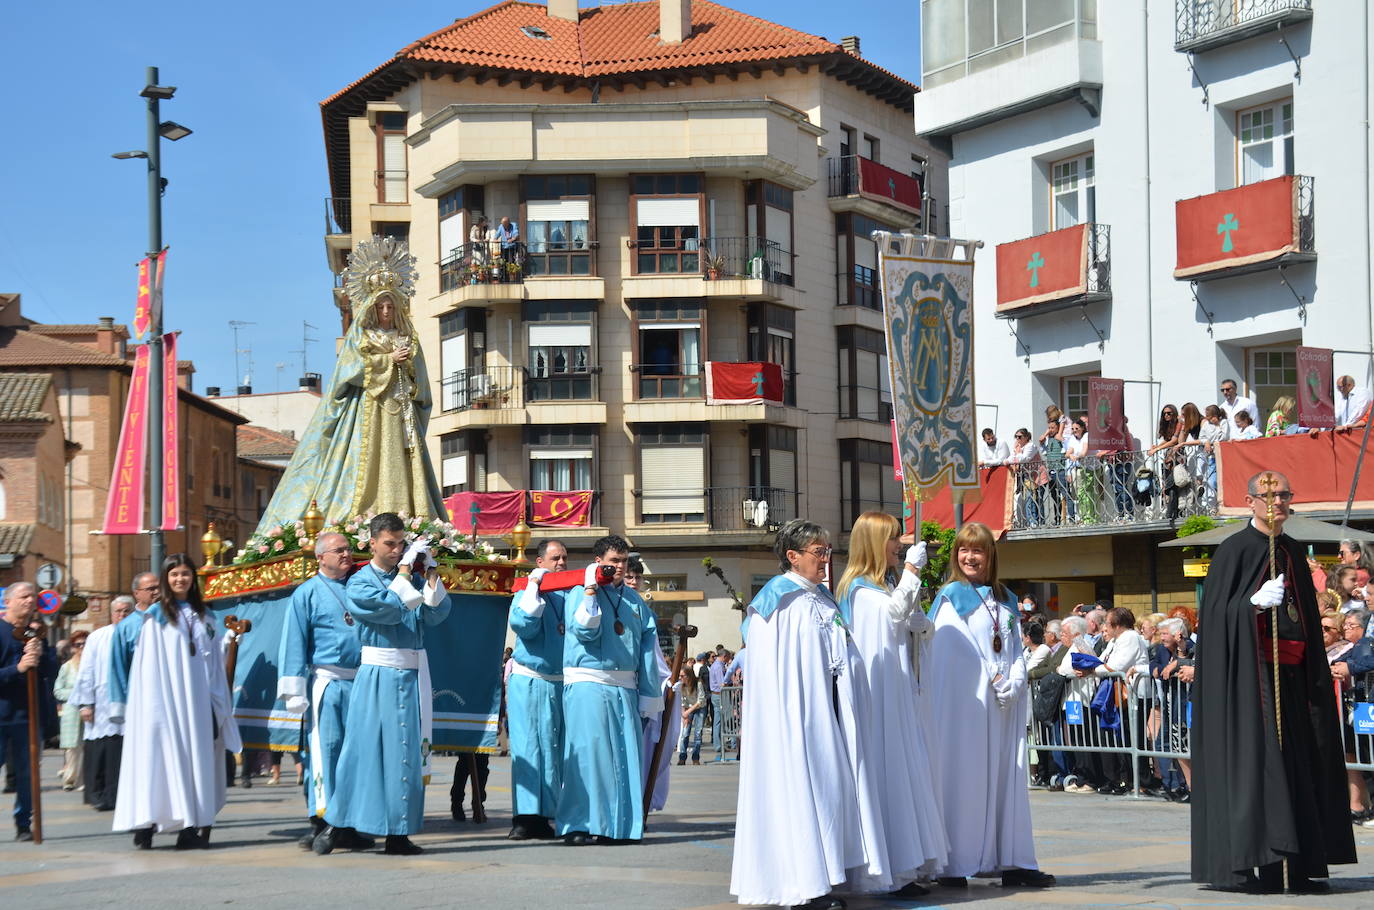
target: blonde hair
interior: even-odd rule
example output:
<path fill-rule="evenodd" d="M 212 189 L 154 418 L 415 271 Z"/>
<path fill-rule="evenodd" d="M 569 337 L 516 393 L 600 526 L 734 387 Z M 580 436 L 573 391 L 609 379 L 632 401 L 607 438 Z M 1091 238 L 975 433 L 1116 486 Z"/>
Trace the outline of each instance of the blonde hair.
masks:
<path fill-rule="evenodd" d="M 950 568 L 948 581 L 969 583 L 958 563 L 958 551 L 963 548 L 983 550 L 987 555 L 987 583 L 992 589 L 994 596 L 1000 600 L 1009 596 L 1009 592 L 998 580 L 997 553 L 994 536 L 987 525 L 979 522 L 967 522 L 957 533 L 950 552 Z"/>
<path fill-rule="evenodd" d="M 867 579 L 881 588 L 885 584 L 889 570 L 886 555 L 887 542 L 900 533 L 900 525 L 894 517 L 884 512 L 869 511 L 861 514 L 856 520 L 850 533 L 848 563 L 836 589 L 836 597 L 842 601 L 854 583 L 861 579 Z"/>
<path fill-rule="evenodd" d="M 1293 396 L 1285 395 L 1275 400 L 1273 407 L 1273 411 L 1281 412 L 1286 416 L 1290 416 L 1296 406 L 1296 401 Z"/>

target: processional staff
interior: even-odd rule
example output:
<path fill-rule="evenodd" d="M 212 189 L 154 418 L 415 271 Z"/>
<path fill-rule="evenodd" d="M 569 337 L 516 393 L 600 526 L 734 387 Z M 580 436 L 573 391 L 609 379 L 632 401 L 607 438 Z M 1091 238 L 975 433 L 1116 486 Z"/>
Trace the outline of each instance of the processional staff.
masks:
<path fill-rule="evenodd" d="M 644 821 L 647 826 L 651 802 L 670 725 L 671 711 L 675 708 L 676 693 L 675 686 L 680 677 L 685 658 L 688 640 L 699 634 L 696 626 L 679 624 L 674 629 L 677 640 L 669 681 L 669 687 L 664 696 L 664 705 L 661 717 L 659 736 L 654 748 L 644 792 L 643 803 Z"/>
<path fill-rule="evenodd" d="M 28 754 L 32 808 L 31 831 L 34 844 L 42 844 L 41 771 L 40 767 L 41 751 L 41 739 L 39 719 L 39 700 L 38 696 L 39 664 L 36 663 L 25 672 L 27 679 L 28 732 Z M 30 641 L 39 641 L 42 648 L 42 632 L 31 625 L 12 629 L 14 638 L 25 643 L 26 649 Z"/>
<path fill-rule="evenodd" d="M 1283 740 L 1282 713 L 1280 690 L 1280 674 L 1278 624 L 1278 607 L 1271 610 L 1270 621 L 1273 676 L 1273 709 L 1277 740 L 1282 762 Z M 1270 471 L 1259 481 L 1265 495 L 1269 560 L 1269 580 L 1275 580 L 1278 576 L 1276 558 L 1275 499 L 1278 482 L 1274 474 Z M 1282 861 L 1283 879 L 1283 887 L 1286 892 L 1289 888 L 1289 861 L 1285 857 Z"/>

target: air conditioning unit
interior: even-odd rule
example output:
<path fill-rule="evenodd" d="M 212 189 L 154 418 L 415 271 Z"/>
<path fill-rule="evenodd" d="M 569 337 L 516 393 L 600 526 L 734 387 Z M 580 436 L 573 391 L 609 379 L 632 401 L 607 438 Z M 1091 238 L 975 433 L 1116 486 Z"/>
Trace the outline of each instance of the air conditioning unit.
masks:
<path fill-rule="evenodd" d="M 492 378 L 490 374 L 482 373 L 470 375 L 468 392 L 471 399 L 484 399 L 490 397 L 492 390 Z"/>
<path fill-rule="evenodd" d="M 756 505 L 756 501 L 752 499 L 744 499 L 741 504 L 742 508 L 742 517 L 745 524 L 752 524 L 754 512 Z"/>

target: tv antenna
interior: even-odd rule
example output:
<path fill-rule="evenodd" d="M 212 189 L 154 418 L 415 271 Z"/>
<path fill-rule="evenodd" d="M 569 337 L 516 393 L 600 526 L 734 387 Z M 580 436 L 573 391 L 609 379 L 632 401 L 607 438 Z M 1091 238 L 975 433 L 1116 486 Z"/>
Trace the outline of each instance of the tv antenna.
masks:
<path fill-rule="evenodd" d="M 239 348 L 239 336 L 240 330 L 248 326 L 257 325 L 253 321 L 231 320 L 227 323 L 232 329 L 234 338 L 235 375 L 236 381 L 240 375 L 240 365 L 239 354 L 244 353 L 249 354 L 249 371 L 245 385 L 251 385 L 251 374 L 253 366 L 251 355 L 251 348 Z"/>
<path fill-rule="evenodd" d="M 288 353 L 293 353 L 300 354 L 302 366 L 301 373 L 303 377 L 308 374 L 308 344 L 319 340 L 309 334 L 310 330 L 319 328 L 302 319 L 302 348 L 297 350 L 288 351 Z"/>

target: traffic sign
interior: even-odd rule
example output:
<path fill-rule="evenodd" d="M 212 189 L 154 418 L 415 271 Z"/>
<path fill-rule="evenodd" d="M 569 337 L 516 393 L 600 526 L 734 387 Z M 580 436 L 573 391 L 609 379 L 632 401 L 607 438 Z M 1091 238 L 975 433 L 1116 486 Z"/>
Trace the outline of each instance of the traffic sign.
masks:
<path fill-rule="evenodd" d="M 39 606 L 40 612 L 44 614 L 52 614 L 58 611 L 62 604 L 62 597 L 54 590 L 48 589 L 40 592 L 38 596 Z"/>
<path fill-rule="evenodd" d="M 61 582 L 63 578 L 63 573 L 60 567 L 51 561 L 40 566 L 36 574 L 35 579 L 39 587 L 45 589 L 55 589 Z"/>

